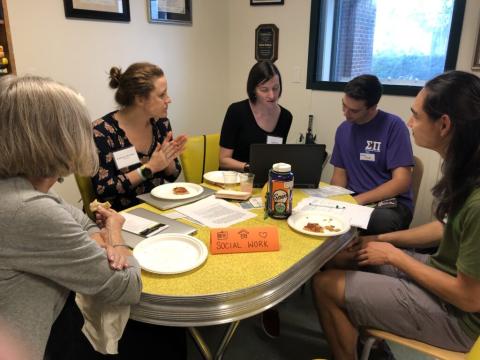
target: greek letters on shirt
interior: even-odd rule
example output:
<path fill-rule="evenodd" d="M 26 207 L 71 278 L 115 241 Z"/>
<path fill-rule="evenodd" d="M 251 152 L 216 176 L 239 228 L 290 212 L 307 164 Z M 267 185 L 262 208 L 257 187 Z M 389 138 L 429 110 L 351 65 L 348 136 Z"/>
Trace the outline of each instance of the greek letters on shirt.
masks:
<path fill-rule="evenodd" d="M 365 151 L 368 152 L 380 152 L 381 150 L 381 142 L 377 141 L 367 140 L 367 144 L 365 148 Z"/>
<path fill-rule="evenodd" d="M 364 153 L 360 153 L 360 160 L 363 161 L 369 161 L 374 162 L 375 160 L 375 153 L 379 153 L 381 150 L 381 143 L 382 142 L 378 141 L 366 140 L 367 144 L 365 148 L 365 152 Z"/>

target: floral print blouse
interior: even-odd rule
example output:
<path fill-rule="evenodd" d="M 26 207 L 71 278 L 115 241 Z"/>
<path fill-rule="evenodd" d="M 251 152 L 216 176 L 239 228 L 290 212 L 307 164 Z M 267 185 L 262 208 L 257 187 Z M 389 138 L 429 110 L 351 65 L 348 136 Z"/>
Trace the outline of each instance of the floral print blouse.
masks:
<path fill-rule="evenodd" d="M 125 174 L 139 167 L 143 164 L 149 161 L 150 157 L 158 143 L 162 143 L 168 132 L 172 131 L 170 123 L 168 119 L 151 119 L 152 129 L 152 144 L 147 154 L 137 152 L 140 162 L 118 170 L 114 160 L 113 153 L 133 146 L 113 116 L 115 112 L 111 112 L 92 123 L 94 140 L 96 145 L 99 157 L 99 171 L 92 179 L 93 188 L 99 201 L 109 201 L 114 209 L 119 211 L 137 204 L 140 202 L 135 196 L 149 192 L 155 187 L 162 184 L 166 181 L 173 182 L 178 178 L 181 170 L 180 162 L 176 158 L 175 161 L 177 171 L 175 175 L 166 175 L 163 171 L 156 173 L 152 179 L 143 182 L 136 186 L 133 186 Z"/>

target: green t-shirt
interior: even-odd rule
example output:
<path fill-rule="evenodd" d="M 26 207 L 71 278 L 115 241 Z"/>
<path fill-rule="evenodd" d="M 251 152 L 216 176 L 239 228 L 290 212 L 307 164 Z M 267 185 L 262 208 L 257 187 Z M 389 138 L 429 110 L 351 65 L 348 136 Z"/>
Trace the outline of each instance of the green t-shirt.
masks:
<path fill-rule="evenodd" d="M 477 280 L 480 280 L 480 189 L 476 189 L 468 198 L 463 207 L 451 221 L 447 221 L 443 238 L 438 249 L 437 253 L 430 258 L 430 265 L 453 276 L 457 276 L 457 271 Z M 456 315 L 458 316 L 461 327 L 469 336 L 475 339 L 480 335 L 480 313 L 467 313 L 455 308 Z"/>

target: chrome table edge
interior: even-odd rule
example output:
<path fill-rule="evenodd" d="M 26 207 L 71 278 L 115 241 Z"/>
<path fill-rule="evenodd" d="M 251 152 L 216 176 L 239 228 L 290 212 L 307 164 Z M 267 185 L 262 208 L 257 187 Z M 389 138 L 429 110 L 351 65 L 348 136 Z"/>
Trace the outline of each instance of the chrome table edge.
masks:
<path fill-rule="evenodd" d="M 132 306 L 130 319 L 158 325 L 190 327 L 214 325 L 228 323 L 250 317 L 274 306 L 286 298 L 307 281 L 332 257 L 347 245 L 356 235 L 356 229 L 352 228 L 349 232 L 337 237 L 329 238 L 299 261 L 287 270 L 270 280 L 251 287 L 230 292 L 214 294 L 193 296 L 167 296 L 142 293 L 139 304 Z"/>

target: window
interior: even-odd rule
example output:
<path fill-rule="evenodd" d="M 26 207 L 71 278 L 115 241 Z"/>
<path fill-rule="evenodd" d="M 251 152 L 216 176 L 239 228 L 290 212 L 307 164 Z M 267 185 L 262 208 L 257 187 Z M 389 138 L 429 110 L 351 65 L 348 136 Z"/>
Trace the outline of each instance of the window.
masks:
<path fill-rule="evenodd" d="M 443 72 L 455 68 L 466 0 L 333 0 L 312 0 L 308 68 L 307 88 L 342 91 L 346 82 L 358 75 L 367 73 L 377 75 L 384 86 L 384 94 L 415 95 L 426 81 Z"/>

